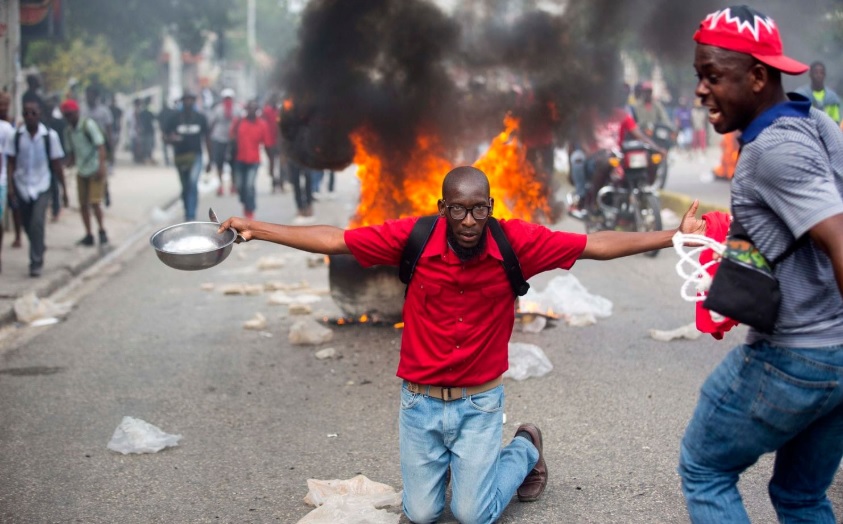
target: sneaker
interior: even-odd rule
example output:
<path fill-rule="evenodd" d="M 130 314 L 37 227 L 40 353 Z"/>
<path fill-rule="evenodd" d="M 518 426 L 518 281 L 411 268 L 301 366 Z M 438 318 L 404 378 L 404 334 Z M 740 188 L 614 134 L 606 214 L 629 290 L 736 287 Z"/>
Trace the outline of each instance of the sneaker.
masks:
<path fill-rule="evenodd" d="M 94 238 L 92 234 L 87 234 L 87 235 L 78 241 L 77 240 L 77 245 L 91 247 L 89 246 L 94 246 Z"/>
<path fill-rule="evenodd" d="M 539 458 L 533 469 L 527 476 L 517 490 L 518 497 L 521 502 L 532 502 L 538 500 L 545 488 L 547 483 L 548 473 L 546 464 L 543 453 L 542 435 L 540 429 L 533 424 L 523 424 L 516 430 L 516 436 L 520 432 L 528 433 L 530 439 L 539 452 Z"/>
<path fill-rule="evenodd" d="M 106 233 L 104 230 L 100 230 L 98 234 L 99 242 L 102 246 L 103 245 L 108 243 L 108 238 Z"/>
<path fill-rule="evenodd" d="M 31 277 L 36 278 L 41 276 L 42 272 L 42 268 L 40 266 L 38 267 L 30 267 L 29 273 Z"/>

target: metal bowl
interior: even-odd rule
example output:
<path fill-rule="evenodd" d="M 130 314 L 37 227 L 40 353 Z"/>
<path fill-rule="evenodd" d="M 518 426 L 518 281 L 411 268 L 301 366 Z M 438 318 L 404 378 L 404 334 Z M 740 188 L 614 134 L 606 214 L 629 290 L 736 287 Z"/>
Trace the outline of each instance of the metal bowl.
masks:
<path fill-rule="evenodd" d="M 176 269 L 189 271 L 206 269 L 215 266 L 227 258 L 237 237 L 236 231 L 232 228 L 218 234 L 219 224 L 212 222 L 187 222 L 166 227 L 153 234 L 150 239 L 150 243 L 159 259 L 168 266 Z"/>

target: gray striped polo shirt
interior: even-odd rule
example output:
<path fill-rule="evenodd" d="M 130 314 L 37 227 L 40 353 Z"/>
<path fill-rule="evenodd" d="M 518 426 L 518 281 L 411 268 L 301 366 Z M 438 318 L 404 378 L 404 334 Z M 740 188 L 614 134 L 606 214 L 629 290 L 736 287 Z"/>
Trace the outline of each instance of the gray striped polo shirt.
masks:
<path fill-rule="evenodd" d="M 731 212 L 748 232 L 753 242 L 768 260 L 773 260 L 818 223 L 843 211 L 843 132 L 825 113 L 811 108 L 807 98 L 791 94 L 789 102 L 780 104 L 759 115 L 743 132 L 741 137 L 742 149 L 732 182 L 731 197 Z M 823 347 L 843 344 L 843 300 L 836 282 L 830 258 L 810 240 L 774 268 L 774 272 L 780 284 L 782 300 L 776 325 L 773 334 L 762 334 L 750 328 L 748 344 L 766 338 L 772 345 L 787 347 Z"/>

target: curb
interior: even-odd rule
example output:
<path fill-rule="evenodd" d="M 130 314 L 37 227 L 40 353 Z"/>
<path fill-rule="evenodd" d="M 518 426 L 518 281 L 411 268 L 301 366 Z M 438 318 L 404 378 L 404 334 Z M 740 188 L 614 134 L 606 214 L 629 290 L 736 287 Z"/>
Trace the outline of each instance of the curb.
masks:
<path fill-rule="evenodd" d="M 124 252 L 132 245 L 136 243 L 153 222 L 151 219 L 144 221 L 139 221 L 137 225 L 122 243 L 103 249 L 98 248 L 96 251 L 63 266 L 55 273 L 48 277 L 35 282 L 30 291 L 34 291 L 37 297 L 42 298 L 49 297 L 83 274 L 87 270 L 99 262 L 109 258 L 115 258 Z M 18 322 L 14 309 L 14 303 L 0 313 L 0 329 Z M 175 196 L 166 201 L 162 209 L 167 209 L 180 202 L 181 196 Z"/>
<path fill-rule="evenodd" d="M 681 218 L 689 208 L 695 199 L 688 195 L 661 190 L 659 194 L 662 209 L 669 209 Z M 715 211 L 730 213 L 729 208 L 721 205 L 699 201 L 698 214 L 704 214 L 708 212 Z"/>

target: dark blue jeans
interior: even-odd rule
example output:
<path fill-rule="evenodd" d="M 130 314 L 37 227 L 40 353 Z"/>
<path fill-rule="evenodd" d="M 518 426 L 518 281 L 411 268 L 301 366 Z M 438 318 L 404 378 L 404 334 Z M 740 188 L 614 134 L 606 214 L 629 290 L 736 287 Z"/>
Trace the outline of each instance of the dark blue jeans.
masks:
<path fill-rule="evenodd" d="M 288 166 L 291 182 L 293 186 L 296 205 L 299 212 L 303 211 L 313 204 L 313 180 L 312 169 L 306 168 L 295 162 L 289 159 Z"/>
<path fill-rule="evenodd" d="M 776 456 L 773 476 L 769 484 L 769 493 L 780 522 L 803 522 L 830 524 L 837 522 L 826 494 L 843 457 L 843 346 L 812 348 L 792 348 L 774 347 L 764 341 L 736 347 L 710 375 L 702 387 L 698 405 L 682 441 L 679 471 L 691 521 L 695 523 L 750 523 L 737 487 L 740 474 L 755 463 L 762 454 L 774 452 Z"/>
<path fill-rule="evenodd" d="M 245 163 L 237 161 L 235 164 L 235 182 L 238 192 L 240 200 L 243 205 L 245 210 L 252 213 L 256 208 L 256 190 L 255 185 L 259 163 Z"/>
<path fill-rule="evenodd" d="M 30 242 L 30 269 L 41 268 L 44 262 L 46 217 L 48 205 L 50 201 L 50 191 L 48 190 L 38 195 L 36 199 L 30 201 L 18 195 L 18 203 L 21 215 L 22 226 Z"/>

